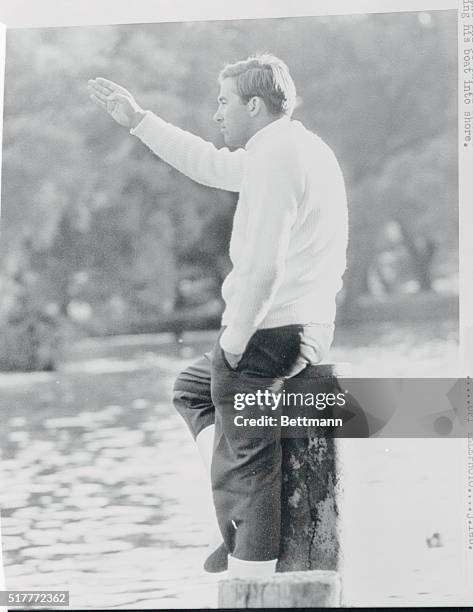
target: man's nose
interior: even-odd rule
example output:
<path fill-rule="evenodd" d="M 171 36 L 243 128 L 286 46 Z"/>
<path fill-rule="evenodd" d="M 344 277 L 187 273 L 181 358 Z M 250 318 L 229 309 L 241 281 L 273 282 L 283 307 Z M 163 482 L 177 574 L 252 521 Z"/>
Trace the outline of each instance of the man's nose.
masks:
<path fill-rule="evenodd" d="M 216 123 L 220 123 L 222 120 L 222 116 L 220 110 L 217 110 L 213 117 L 213 119 Z"/>

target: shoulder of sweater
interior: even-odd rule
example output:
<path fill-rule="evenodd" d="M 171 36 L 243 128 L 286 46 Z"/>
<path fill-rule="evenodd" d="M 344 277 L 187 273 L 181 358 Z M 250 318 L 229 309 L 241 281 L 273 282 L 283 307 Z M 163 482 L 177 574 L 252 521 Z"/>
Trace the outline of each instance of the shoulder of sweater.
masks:
<path fill-rule="evenodd" d="M 263 155 L 269 151 L 274 155 L 283 158 L 290 158 L 299 154 L 303 154 L 309 150 L 313 153 L 321 155 L 333 155 L 332 149 L 329 146 L 320 136 L 306 128 L 300 121 L 291 121 L 285 129 L 266 140 L 256 149 L 251 152 L 256 156 Z"/>
<path fill-rule="evenodd" d="M 279 133 L 259 144 L 259 146 L 249 151 L 249 157 L 256 163 L 272 163 L 274 164 L 279 162 L 292 165 L 297 162 L 298 155 L 303 149 L 303 140 L 300 135 L 296 135 L 292 130 L 287 129 Z"/>
<path fill-rule="evenodd" d="M 281 180 L 298 182 L 302 180 L 306 170 L 303 156 L 301 151 L 289 141 L 280 141 L 271 143 L 267 142 L 256 150 L 249 152 L 247 159 L 246 170 L 247 177 L 252 180 L 257 176 L 259 181 L 263 176 L 268 174 L 273 177 L 278 176 Z"/>
<path fill-rule="evenodd" d="M 273 172 L 282 171 L 287 176 L 300 177 L 307 174 L 312 174 L 315 169 L 330 168 L 334 165 L 335 157 L 330 147 L 318 136 L 306 130 L 306 135 L 289 135 L 269 140 L 255 150 L 248 152 L 248 168 L 255 171 L 267 169 Z"/>

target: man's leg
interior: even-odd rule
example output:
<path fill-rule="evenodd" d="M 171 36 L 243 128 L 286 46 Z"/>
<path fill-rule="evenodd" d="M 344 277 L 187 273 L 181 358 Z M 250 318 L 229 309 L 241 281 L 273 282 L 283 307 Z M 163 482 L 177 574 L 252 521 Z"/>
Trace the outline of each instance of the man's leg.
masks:
<path fill-rule="evenodd" d="M 246 566 L 249 571 L 259 573 L 259 568 L 265 575 L 274 571 L 279 551 L 280 529 L 281 461 L 280 429 L 279 422 L 258 427 L 240 427 L 235 424 L 235 417 L 254 418 L 272 415 L 271 407 L 248 403 L 242 411 L 236 411 L 234 404 L 235 394 L 280 393 L 286 378 L 296 375 L 309 363 L 301 352 L 302 326 L 292 325 L 279 328 L 260 330 L 254 334 L 236 370 L 232 370 L 226 362 L 217 342 L 212 358 L 211 383 L 212 399 L 216 409 L 216 434 L 214 458 L 212 465 L 212 485 L 218 520 L 225 542 L 231 553 L 229 569 L 236 569 L 236 575 L 244 576 Z"/>
<path fill-rule="evenodd" d="M 224 552 L 231 551 L 230 570 L 235 570 L 235 578 L 249 572 L 273 573 L 279 550 L 281 469 L 280 427 L 261 427 L 259 438 L 247 435 L 247 430 L 234 427 L 233 418 L 236 414 L 233 404 L 235 393 L 245 393 L 268 390 L 276 394 L 281 390 L 285 379 L 294 376 L 310 363 L 317 363 L 322 358 L 320 342 L 314 342 L 312 336 L 321 340 L 320 332 L 313 334 L 307 326 L 291 325 L 280 328 L 260 330 L 254 334 L 236 371 L 231 370 L 222 358 L 221 350 L 217 343 L 212 356 L 212 364 L 204 357 L 180 375 L 174 388 L 174 403 L 187 424 L 198 444 L 202 439 L 203 462 L 208 463 L 210 444 L 203 441 L 212 439 L 211 427 L 215 420 L 215 442 L 212 466 L 212 486 L 219 525 L 225 541 Z M 256 418 L 264 414 L 259 407 L 247 406 L 241 415 Z M 210 559 L 220 567 L 209 571 L 223 571 L 222 559 Z M 248 562 L 257 564 L 258 568 L 246 566 Z"/>
<path fill-rule="evenodd" d="M 204 466 L 209 476 L 213 454 L 215 434 L 215 410 L 211 399 L 210 386 L 210 362 L 208 357 L 204 356 L 180 374 L 175 383 L 173 391 L 173 399 L 174 405 L 185 421 L 195 441 Z M 226 570 L 228 552 L 219 529 L 216 517 L 214 517 L 209 546 L 209 556 L 204 565 L 205 570 L 212 572 L 217 572 Z"/>
<path fill-rule="evenodd" d="M 210 368 L 210 362 L 208 357 L 203 356 L 185 370 L 179 374 L 174 385 L 173 392 L 173 402 L 176 409 L 180 414 L 186 423 L 195 441 L 202 433 L 205 439 L 204 431 L 215 424 L 215 410 L 212 402 L 210 389 L 211 387 L 210 379 L 211 375 Z M 210 464 L 209 459 L 204 451 L 203 459 L 205 464 Z"/>

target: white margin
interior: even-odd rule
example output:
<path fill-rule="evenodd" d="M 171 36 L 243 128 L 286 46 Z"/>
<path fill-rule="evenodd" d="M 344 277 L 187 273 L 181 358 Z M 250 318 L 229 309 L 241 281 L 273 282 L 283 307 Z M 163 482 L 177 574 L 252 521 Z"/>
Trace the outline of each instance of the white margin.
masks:
<path fill-rule="evenodd" d="M 459 285 L 461 298 L 460 303 L 460 354 L 463 372 L 465 376 L 473 376 L 473 219 L 473 140 L 467 140 L 471 135 L 471 126 L 473 122 L 473 0 L 459 0 L 458 15 L 458 88 L 459 172 Z M 469 113 L 470 125 L 470 135 L 468 136 L 465 113 Z M 470 7 L 467 12 L 464 7 Z"/>
<path fill-rule="evenodd" d="M 2 0 L 0 8 L 0 20 L 12 28 L 96 25 L 157 22 L 190 21 L 284 17 L 352 14 L 457 9 L 457 0 L 356 0 L 339 0 L 335 3 L 324 0 L 236 0 L 231 3 L 220 0 L 41 0 Z"/>
<path fill-rule="evenodd" d="M 473 0 L 458 0 L 458 124 L 459 166 L 459 272 L 460 306 L 459 326 L 460 336 L 460 358 L 464 376 L 473 377 L 473 206 L 473 138 L 472 134 L 473 116 Z M 470 462 L 468 451 L 468 437 L 464 442 L 465 471 L 464 486 L 465 490 L 464 497 L 465 576 L 465 605 L 471 605 L 473 598 L 473 551 L 469 545 L 472 525 L 470 508 L 472 503 L 471 484 L 473 478 L 468 469 Z M 473 434 L 472 424 L 467 416 L 467 431 L 469 437 Z"/>

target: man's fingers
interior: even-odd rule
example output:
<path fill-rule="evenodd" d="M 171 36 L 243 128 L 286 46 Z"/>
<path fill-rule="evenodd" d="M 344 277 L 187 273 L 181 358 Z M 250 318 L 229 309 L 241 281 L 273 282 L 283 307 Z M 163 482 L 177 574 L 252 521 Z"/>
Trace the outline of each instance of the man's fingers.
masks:
<path fill-rule="evenodd" d="M 123 101 L 128 98 L 123 94 L 118 92 L 112 92 L 101 86 L 89 82 L 88 87 L 89 93 L 97 98 L 103 102 L 112 101 Z"/>
<path fill-rule="evenodd" d="M 95 80 L 96 83 L 106 89 L 110 93 L 128 93 L 126 89 L 110 80 L 98 76 Z"/>
<path fill-rule="evenodd" d="M 107 96 L 114 92 L 114 91 L 99 84 L 92 80 L 89 80 L 88 85 L 89 89 L 91 90 L 96 94 L 100 94 L 106 97 Z"/>
<path fill-rule="evenodd" d="M 97 90 L 91 87 L 88 88 L 89 95 L 93 95 L 94 96 L 98 99 L 102 100 L 104 103 L 108 99 L 108 95 L 106 94 L 104 94 Z"/>
<path fill-rule="evenodd" d="M 114 91 L 118 86 L 118 85 L 107 79 L 100 77 L 94 78 L 94 82 L 99 86 L 104 88 L 110 92 Z"/>
<path fill-rule="evenodd" d="M 124 95 L 119 93 L 115 93 L 115 94 L 110 95 L 108 99 L 111 101 L 117 102 L 121 103 L 128 102 L 128 97 Z"/>
<path fill-rule="evenodd" d="M 90 96 L 89 96 L 92 101 L 105 110 L 107 110 L 107 104 L 103 100 L 99 98 L 94 94 L 90 94 Z"/>

